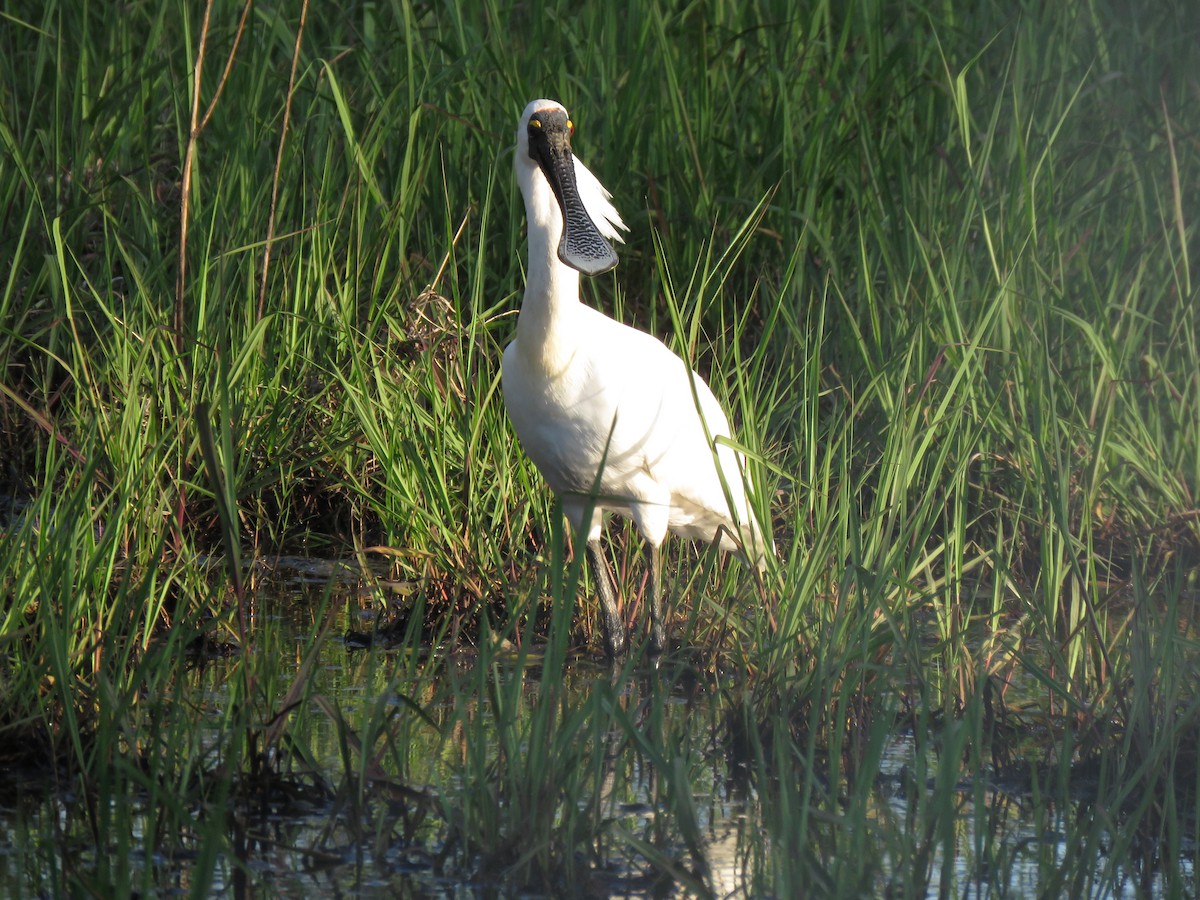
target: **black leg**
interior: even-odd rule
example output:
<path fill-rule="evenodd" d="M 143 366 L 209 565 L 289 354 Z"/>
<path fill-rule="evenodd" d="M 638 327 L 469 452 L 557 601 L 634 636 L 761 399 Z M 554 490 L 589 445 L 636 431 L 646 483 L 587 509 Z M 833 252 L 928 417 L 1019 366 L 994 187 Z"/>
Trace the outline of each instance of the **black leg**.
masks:
<path fill-rule="evenodd" d="M 587 554 L 593 577 L 596 582 L 601 608 L 601 618 L 604 631 L 605 650 L 610 659 L 615 659 L 623 655 L 626 649 L 626 635 L 624 625 L 618 609 L 615 588 L 602 552 L 600 540 L 587 542 Z"/>
<path fill-rule="evenodd" d="M 660 547 L 651 545 L 650 549 L 649 602 L 651 624 L 651 652 L 656 655 L 661 653 L 667 649 L 666 627 L 663 615 L 661 589 L 661 556 Z"/>

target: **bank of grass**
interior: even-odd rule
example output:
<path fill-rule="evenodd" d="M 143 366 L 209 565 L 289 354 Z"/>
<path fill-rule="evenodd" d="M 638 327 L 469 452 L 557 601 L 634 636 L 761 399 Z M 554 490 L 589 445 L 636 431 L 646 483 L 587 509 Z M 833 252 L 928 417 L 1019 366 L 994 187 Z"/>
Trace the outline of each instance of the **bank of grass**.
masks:
<path fill-rule="evenodd" d="M 398 825 L 370 804 L 372 777 L 431 779 L 434 793 L 409 796 L 413 816 L 437 815 L 448 868 L 534 885 L 593 878 L 615 833 L 664 878 L 713 890 L 687 787 L 700 751 L 625 711 L 618 686 L 564 695 L 556 672 L 595 623 L 547 491 L 508 430 L 498 392 L 498 355 L 511 335 L 523 281 L 523 211 L 510 173 L 513 122 L 531 96 L 556 96 L 574 112 L 577 150 L 610 189 L 632 228 L 616 274 L 585 283 L 585 299 L 667 339 L 708 378 L 752 453 L 781 554 L 765 584 L 695 548 L 670 549 L 682 658 L 712 681 L 726 713 L 714 739 L 750 774 L 762 829 L 746 839 L 745 884 L 760 892 L 891 890 L 912 895 L 962 878 L 946 860 L 958 828 L 953 786 L 973 776 L 977 873 L 1014 871 L 1013 845 L 987 837 L 988 773 L 1024 771 L 1033 814 L 1067 833 L 1068 867 L 1051 852 L 1036 860 L 1037 891 L 1101 889 L 1137 874 L 1180 891 L 1197 832 L 1192 620 L 1200 533 L 1200 369 L 1195 292 L 1196 23 L 1184 5 L 892 10 L 887 4 L 597 8 L 372 4 L 300 10 L 215 3 L 206 31 L 195 7 L 48 3 L 10 7 L 2 34 L 0 360 L 0 455 L 7 510 L 0 550 L 2 728 L 88 801 L 74 809 L 102 851 L 33 879 L 65 894 L 129 884 L 128 849 L 196 852 L 198 894 L 229 842 L 222 811 L 280 767 L 279 741 L 300 761 L 316 758 L 296 720 L 329 708 L 306 692 L 304 666 L 284 685 L 250 652 L 234 670 L 217 743 L 202 741 L 186 666 L 223 646 L 271 647 L 239 567 L 283 549 L 384 556 L 400 589 L 378 597 L 403 623 L 400 657 L 377 657 L 379 694 L 417 699 L 337 720 L 347 774 L 329 790 L 378 843 Z M 630 834 L 605 811 L 608 735 L 658 777 L 660 813 L 649 833 Z M 918 747 L 905 822 L 882 820 L 869 802 L 887 737 L 910 730 Z M 413 762 L 418 733 L 471 735 L 444 782 Z M 548 653 L 538 693 L 527 697 L 519 680 L 493 680 L 512 648 Z M 644 559 L 629 529 L 613 528 L 617 573 L 635 597 Z M 1099 815 L 1064 824 L 1076 763 L 1087 763 Z M 478 679 L 454 686 L 433 646 L 477 647 Z M 883 846 L 892 869 L 862 865 Z"/>

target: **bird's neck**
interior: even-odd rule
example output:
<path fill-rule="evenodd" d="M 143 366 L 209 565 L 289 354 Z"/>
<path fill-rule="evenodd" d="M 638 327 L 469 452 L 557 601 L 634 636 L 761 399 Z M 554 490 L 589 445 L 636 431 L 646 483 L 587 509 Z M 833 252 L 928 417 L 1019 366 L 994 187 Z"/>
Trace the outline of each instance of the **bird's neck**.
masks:
<path fill-rule="evenodd" d="M 517 324 L 518 344 L 524 352 L 540 357 L 547 368 L 556 369 L 555 356 L 572 353 L 572 348 L 559 346 L 574 333 L 567 323 L 579 310 L 579 272 L 558 260 L 557 251 L 562 231 L 561 217 L 555 215 L 539 217 L 534 209 L 526 209 L 529 216 L 528 258 L 526 287 Z"/>

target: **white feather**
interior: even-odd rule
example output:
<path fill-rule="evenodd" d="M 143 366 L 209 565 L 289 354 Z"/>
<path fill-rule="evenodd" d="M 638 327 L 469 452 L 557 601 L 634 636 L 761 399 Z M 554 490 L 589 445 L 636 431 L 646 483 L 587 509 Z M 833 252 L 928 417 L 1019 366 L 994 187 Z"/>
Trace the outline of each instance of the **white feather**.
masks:
<path fill-rule="evenodd" d="M 606 239 L 624 242 L 621 232 L 629 230 L 611 201 L 611 194 L 577 156 L 574 159 L 574 167 L 581 198 L 588 213 L 600 232 Z"/>

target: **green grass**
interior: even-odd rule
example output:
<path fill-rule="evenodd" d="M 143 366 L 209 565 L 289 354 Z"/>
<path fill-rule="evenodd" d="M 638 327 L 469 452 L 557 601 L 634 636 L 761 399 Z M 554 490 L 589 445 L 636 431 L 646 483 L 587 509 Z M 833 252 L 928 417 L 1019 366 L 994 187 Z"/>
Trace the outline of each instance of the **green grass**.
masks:
<path fill-rule="evenodd" d="M 333 823 L 377 851 L 392 839 L 445 846 L 444 871 L 539 887 L 566 877 L 584 888 L 615 852 L 696 893 L 711 887 L 691 788 L 717 751 L 741 759 L 757 827 L 744 840 L 746 889 L 762 894 L 962 891 L 952 862 L 961 827 L 953 785 L 970 784 L 974 878 L 1034 857 L 1038 893 L 1093 895 L 1131 879 L 1171 895 L 1189 894 L 1198 833 L 1195 603 L 1200 559 L 1200 342 L 1196 316 L 1197 20 L 1186 3 L 1151 5 L 764 4 L 459 6 L 397 2 L 306 9 L 215 4 L 206 30 L 196 4 L 15 3 L 0 17 L 0 626 L 0 734 L 14 764 L 38 761 L 47 793 L 70 791 L 70 829 L 97 849 L 9 881 L 29 894 L 109 893 L 130 881 L 129 853 L 196 854 L 187 891 L 206 893 L 245 797 L 318 784 Z M 577 152 L 611 190 L 631 229 L 616 273 L 585 283 L 584 300 L 663 337 L 709 379 L 750 451 L 780 552 L 761 589 L 742 567 L 672 543 L 670 591 L 681 649 L 630 706 L 619 679 L 565 689 L 560 674 L 597 622 L 551 497 L 506 425 L 497 376 L 523 290 L 524 218 L 510 166 L 516 116 L 534 96 L 559 98 L 574 114 Z M 348 601 L 320 605 L 310 642 L 287 650 L 257 600 L 258 563 L 282 550 L 386 562 L 389 577 L 362 575 L 400 648 L 366 654 L 363 705 L 352 712 L 313 685 L 322 629 Z M 1013 847 L 988 778 L 1017 775 L 1022 814 L 1065 836 L 1066 864 L 1045 846 Z M 611 763 L 655 773 L 655 814 L 641 832 L 613 812 Z M 880 810 L 875 776 L 893 735 L 914 744 L 903 822 Z M 190 665 L 228 643 L 246 648 L 229 665 L 216 729 Z M 713 712 L 707 748 L 664 709 L 687 678 L 698 678 Z M 613 525 L 612 549 L 625 595 L 636 596 L 645 558 L 631 528 Z M 147 867 L 128 890 L 156 887 Z M 380 783 L 403 799 L 378 803 Z"/>

